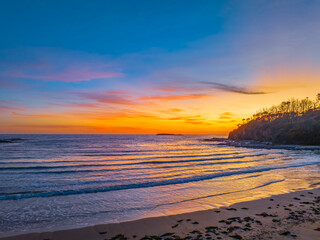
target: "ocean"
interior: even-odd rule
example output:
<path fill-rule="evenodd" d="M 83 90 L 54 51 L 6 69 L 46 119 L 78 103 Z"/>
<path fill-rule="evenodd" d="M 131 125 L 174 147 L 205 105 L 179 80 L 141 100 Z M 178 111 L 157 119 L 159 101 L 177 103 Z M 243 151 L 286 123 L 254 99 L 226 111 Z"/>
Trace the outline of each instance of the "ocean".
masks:
<path fill-rule="evenodd" d="M 320 152 L 303 150 L 263 149 L 241 148 L 223 145 L 218 142 L 208 142 L 203 139 L 217 136 L 209 135 L 176 135 L 172 136 L 144 135 L 0 135 L 0 139 L 19 138 L 23 140 L 10 143 L 0 143 L 0 237 L 36 231 L 47 231 L 80 227 L 98 224 L 128 221 L 148 217 L 169 215 L 208 209 L 293 191 L 320 187 Z"/>

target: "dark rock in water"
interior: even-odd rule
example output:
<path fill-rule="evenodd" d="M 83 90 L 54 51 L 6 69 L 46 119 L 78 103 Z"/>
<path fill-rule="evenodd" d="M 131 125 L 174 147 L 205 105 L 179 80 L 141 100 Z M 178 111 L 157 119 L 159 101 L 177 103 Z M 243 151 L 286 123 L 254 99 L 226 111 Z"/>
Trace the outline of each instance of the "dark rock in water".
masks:
<path fill-rule="evenodd" d="M 204 139 L 204 141 L 212 141 L 219 142 L 223 142 L 229 140 L 226 138 L 212 138 L 208 139 Z"/>
<path fill-rule="evenodd" d="M 11 143 L 23 140 L 20 138 L 11 138 L 9 139 L 0 139 L 0 143 Z"/>
<path fill-rule="evenodd" d="M 274 144 L 270 142 L 265 142 L 250 140 L 235 140 L 225 139 L 224 141 L 220 141 L 217 145 L 223 145 L 235 147 L 241 147 L 257 149 L 276 149 L 295 150 L 306 150 L 315 151 L 320 153 L 320 146 L 316 146 L 296 145 Z M 215 140 L 205 139 L 205 141 L 213 141 Z"/>
<path fill-rule="evenodd" d="M 23 139 L 19 138 L 12 138 L 9 140 L 14 141 L 19 141 Z"/>

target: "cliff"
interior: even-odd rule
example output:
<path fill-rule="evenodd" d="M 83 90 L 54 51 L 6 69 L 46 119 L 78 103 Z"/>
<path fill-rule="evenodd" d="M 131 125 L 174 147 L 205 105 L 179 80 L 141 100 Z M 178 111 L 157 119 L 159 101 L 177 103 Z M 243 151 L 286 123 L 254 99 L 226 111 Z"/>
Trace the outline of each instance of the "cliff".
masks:
<path fill-rule="evenodd" d="M 273 106 L 272 108 L 266 109 L 262 112 L 258 113 L 251 118 L 246 120 L 248 121 L 241 125 L 235 130 L 229 133 L 228 139 L 233 140 L 251 140 L 265 142 L 271 142 L 275 144 L 286 144 L 309 145 L 320 145 L 320 115 L 319 100 L 311 101 L 307 99 L 311 103 L 301 111 L 301 105 L 302 101 L 296 100 L 295 105 L 298 106 L 296 111 L 292 111 L 290 108 L 291 101 L 285 102 L 278 106 Z M 284 103 L 288 106 L 281 111 L 280 106 L 283 107 Z"/>

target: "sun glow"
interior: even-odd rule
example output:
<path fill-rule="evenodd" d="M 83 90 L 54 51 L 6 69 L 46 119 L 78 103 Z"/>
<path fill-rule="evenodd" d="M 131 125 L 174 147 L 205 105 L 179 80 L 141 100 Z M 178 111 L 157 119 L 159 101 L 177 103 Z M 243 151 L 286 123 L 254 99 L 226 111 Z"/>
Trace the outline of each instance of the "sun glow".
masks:
<path fill-rule="evenodd" d="M 11 133 L 19 132 L 24 133 L 139 133 L 152 134 L 161 132 L 191 134 L 226 134 L 237 126 L 244 118 L 249 117 L 258 110 L 291 98 L 314 98 L 320 88 L 319 75 L 314 73 L 282 73 L 264 75 L 253 83 L 251 87 L 265 92 L 265 94 L 243 94 L 231 92 L 215 91 L 206 94 L 194 93 L 188 93 L 184 95 L 172 93 L 168 97 L 150 94 L 134 98 L 126 93 L 126 99 L 122 92 L 114 92 L 99 96 L 91 97 L 87 103 L 61 105 L 51 110 L 43 108 L 24 109 L 19 106 L 3 109 L 1 131 Z M 125 101 L 129 97 L 132 101 Z"/>

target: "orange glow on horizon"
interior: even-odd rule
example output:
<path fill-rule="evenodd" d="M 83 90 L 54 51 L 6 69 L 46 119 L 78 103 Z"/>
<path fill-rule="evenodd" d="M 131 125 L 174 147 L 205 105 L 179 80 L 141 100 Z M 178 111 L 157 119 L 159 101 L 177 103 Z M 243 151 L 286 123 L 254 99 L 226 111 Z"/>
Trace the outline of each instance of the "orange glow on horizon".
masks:
<path fill-rule="evenodd" d="M 30 110 L 18 107 L 3 109 L 2 114 L 2 123 L 0 129 L 2 133 L 79 133 L 103 134 L 128 133 L 154 134 L 161 132 L 184 134 L 226 134 L 237 127 L 237 124 L 241 123 L 243 118 L 249 117 L 261 108 L 270 106 L 293 97 L 298 98 L 308 97 L 313 99 L 320 90 L 320 73 L 308 71 L 300 72 L 276 71 L 271 74 L 266 72 L 257 77 L 258 80 L 253 82 L 251 88 L 269 93 L 265 94 L 245 94 L 222 91 L 218 91 L 210 94 L 196 93 L 190 93 L 176 96 L 173 92 L 168 95 L 141 96 L 134 100 L 135 104 L 128 103 L 127 106 L 121 99 L 121 103 L 104 103 L 94 104 L 90 103 L 68 104 L 52 110 L 37 108 Z M 113 92 L 112 94 L 126 94 L 128 92 Z"/>

